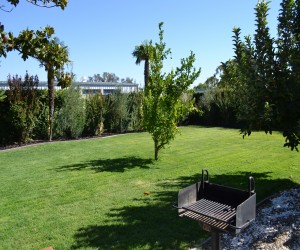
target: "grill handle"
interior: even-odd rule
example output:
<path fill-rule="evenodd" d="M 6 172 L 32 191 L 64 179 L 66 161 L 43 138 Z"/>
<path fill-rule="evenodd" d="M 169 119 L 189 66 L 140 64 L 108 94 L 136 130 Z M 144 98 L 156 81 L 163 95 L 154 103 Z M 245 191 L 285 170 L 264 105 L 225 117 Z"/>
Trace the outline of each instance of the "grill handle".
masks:
<path fill-rule="evenodd" d="M 209 174 L 207 169 L 202 169 L 202 183 L 201 181 L 202 186 L 202 190 L 204 190 L 204 181 L 209 182 Z"/>
<path fill-rule="evenodd" d="M 255 193 L 255 181 L 253 177 L 251 175 L 249 178 L 249 188 L 248 186 L 249 193 L 249 197 L 253 194 Z"/>

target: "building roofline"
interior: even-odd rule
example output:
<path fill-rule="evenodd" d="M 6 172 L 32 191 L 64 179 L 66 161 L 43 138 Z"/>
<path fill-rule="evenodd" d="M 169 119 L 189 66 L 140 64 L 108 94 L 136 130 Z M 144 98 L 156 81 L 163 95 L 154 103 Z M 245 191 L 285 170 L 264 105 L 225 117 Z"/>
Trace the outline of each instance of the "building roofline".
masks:
<path fill-rule="evenodd" d="M 117 86 L 124 87 L 130 87 L 139 86 L 139 84 L 135 83 L 127 83 L 109 82 L 73 82 L 73 84 L 77 86 L 90 87 L 94 87 L 98 86 L 105 87 Z M 49 84 L 45 81 L 39 81 L 38 86 L 46 86 Z M 0 81 L 0 86 L 8 86 L 7 81 Z M 57 82 L 55 82 L 55 85 L 57 85 Z"/>

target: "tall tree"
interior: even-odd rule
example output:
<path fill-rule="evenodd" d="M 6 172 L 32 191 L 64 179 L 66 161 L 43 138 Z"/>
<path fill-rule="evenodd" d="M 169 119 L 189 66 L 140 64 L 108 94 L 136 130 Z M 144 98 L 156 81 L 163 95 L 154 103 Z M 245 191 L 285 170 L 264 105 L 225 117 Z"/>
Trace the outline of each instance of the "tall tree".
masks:
<path fill-rule="evenodd" d="M 189 86 L 197 79 L 200 74 L 200 69 L 197 70 L 192 66 L 195 61 L 195 56 L 193 52 L 187 57 L 181 60 L 181 66 L 170 72 L 168 74 L 163 72 L 163 68 L 164 60 L 167 59 L 171 52 L 171 49 L 166 49 L 166 45 L 163 40 L 163 23 L 159 23 L 159 42 L 153 45 L 151 40 L 148 47 L 150 65 L 149 70 L 149 80 L 146 92 L 145 91 L 144 110 L 144 127 L 151 135 L 154 142 L 154 157 L 157 161 L 159 151 L 172 141 L 178 132 L 177 124 L 180 118 L 193 108 L 192 102 L 187 103 L 190 106 L 186 107 L 181 99 L 182 94 L 187 91 Z"/>
<path fill-rule="evenodd" d="M 234 28 L 234 37 L 233 35 L 235 54 L 235 61 L 237 62 L 238 70 L 237 78 L 235 81 L 239 83 L 240 87 L 238 91 L 241 98 L 241 105 L 238 109 L 238 117 L 247 125 L 242 129 L 242 133 L 250 135 L 253 129 L 262 129 L 266 132 L 271 132 L 271 130 L 273 120 L 271 116 L 273 106 L 271 92 L 274 87 L 274 52 L 273 47 L 274 41 L 270 36 L 267 24 L 268 6 L 268 2 L 262 1 L 257 4 L 255 9 L 256 13 L 256 29 L 253 43 L 249 36 L 245 37 L 245 42 L 243 43 L 240 38 L 240 34 L 241 30 L 238 28 Z"/>
<path fill-rule="evenodd" d="M 255 58 L 256 62 L 254 86 L 253 87 L 255 91 L 256 101 L 256 105 L 253 110 L 255 115 L 254 117 L 255 121 L 258 121 L 257 125 L 259 129 L 263 129 L 267 133 L 271 133 L 274 126 L 273 111 L 274 104 L 272 96 L 275 87 L 274 70 L 275 63 L 274 44 L 274 39 L 270 35 L 267 19 L 269 8 L 268 6 L 269 2 L 261 1 L 263 2 L 258 3 L 255 9 L 256 13 L 256 24 L 257 28 L 254 36 L 255 48 Z"/>
<path fill-rule="evenodd" d="M 285 146 L 291 147 L 291 149 L 297 148 L 300 143 L 300 63 L 300 0 L 283 0 L 281 4 L 281 8 L 278 19 L 278 34 L 277 45 L 278 49 L 277 56 L 276 74 L 277 78 L 277 113 L 279 124 L 284 136 L 286 137 L 286 141 Z"/>
<path fill-rule="evenodd" d="M 22 55 L 23 61 L 31 57 L 37 59 L 47 72 L 48 89 L 49 103 L 49 125 L 48 132 L 50 142 L 52 139 L 53 126 L 54 104 L 54 97 L 55 91 L 54 86 L 56 77 L 60 85 L 69 85 L 71 80 L 72 80 L 69 74 L 63 73 L 64 65 L 69 62 L 68 56 L 68 52 L 67 47 L 60 43 L 56 37 L 53 38 L 54 30 L 52 27 L 48 26 L 40 31 L 28 30 L 28 29 L 21 32 L 18 37 L 13 37 L 12 33 L 8 34 L 12 41 L 12 46 L 9 50 L 15 50 L 19 51 Z"/>
<path fill-rule="evenodd" d="M 144 91 L 146 92 L 148 87 L 149 73 L 149 55 L 151 48 L 152 50 L 151 46 L 152 42 L 144 41 L 141 45 L 135 46 L 135 48 L 132 54 L 136 59 L 136 62 L 135 62 L 138 66 L 143 60 L 144 62 Z"/>
<path fill-rule="evenodd" d="M 283 0 L 281 4 L 281 8 L 278 19 L 278 35 L 277 39 L 271 38 L 268 26 L 267 19 L 269 8 L 268 6 L 269 2 L 262 1 L 257 4 L 255 9 L 256 15 L 256 29 L 253 41 L 252 42 L 249 36 L 245 37 L 245 42 L 240 41 L 240 28 L 234 28 L 234 40 L 235 60 L 237 67 L 235 82 L 241 84 L 238 93 L 240 97 L 240 103 L 242 104 L 238 109 L 238 117 L 246 122 L 246 126 L 242 131 L 244 135 L 250 135 L 251 131 L 261 129 L 268 133 L 272 133 L 272 130 L 277 129 L 281 131 L 286 139 L 284 146 L 290 147 L 293 151 L 300 143 L 300 39 L 300 0 Z"/>

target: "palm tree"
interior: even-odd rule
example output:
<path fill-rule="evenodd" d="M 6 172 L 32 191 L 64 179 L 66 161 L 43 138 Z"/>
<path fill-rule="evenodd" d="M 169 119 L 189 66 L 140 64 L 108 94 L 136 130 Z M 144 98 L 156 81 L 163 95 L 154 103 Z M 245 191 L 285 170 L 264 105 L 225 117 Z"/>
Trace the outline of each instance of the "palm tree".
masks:
<path fill-rule="evenodd" d="M 149 70 L 149 50 L 151 45 L 150 45 L 148 41 L 144 41 L 141 45 L 137 45 L 132 53 L 133 57 L 137 58 L 136 59 L 136 64 L 138 65 L 143 61 L 145 61 L 144 68 L 144 86 L 145 84 L 144 90 L 146 91 L 148 86 Z"/>

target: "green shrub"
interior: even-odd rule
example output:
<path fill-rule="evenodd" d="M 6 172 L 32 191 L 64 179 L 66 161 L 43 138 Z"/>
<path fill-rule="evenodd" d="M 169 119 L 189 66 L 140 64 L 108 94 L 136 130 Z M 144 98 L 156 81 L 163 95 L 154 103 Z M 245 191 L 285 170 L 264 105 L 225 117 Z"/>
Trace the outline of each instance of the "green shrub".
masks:
<path fill-rule="evenodd" d="M 48 120 L 49 118 L 48 91 L 46 90 L 39 90 L 38 93 L 38 97 L 40 105 L 40 111 L 37 116 L 36 126 L 34 127 L 33 134 L 33 139 L 40 140 L 47 140 L 48 138 L 48 130 L 49 124 Z"/>
<path fill-rule="evenodd" d="M 128 111 L 129 119 L 128 130 L 131 131 L 137 131 L 142 129 L 143 127 L 143 114 L 142 110 L 143 100 L 143 92 L 133 92 L 129 94 L 128 95 L 127 107 Z"/>
<path fill-rule="evenodd" d="M 5 146 L 12 142 L 11 136 L 12 134 L 12 128 L 10 127 L 9 114 L 9 103 L 7 98 L 0 102 L 0 144 L 1 146 Z"/>
<path fill-rule="evenodd" d="M 11 134 L 10 136 L 11 140 L 16 141 L 20 144 L 22 143 L 26 143 L 32 139 L 34 127 L 35 127 L 38 119 L 37 117 L 40 111 L 40 104 L 39 99 L 37 93 L 38 92 L 37 88 L 39 81 L 37 76 L 33 77 L 26 73 L 24 81 L 17 75 L 12 77 L 10 75 L 8 79 L 9 90 L 7 94 L 9 105 L 8 123 L 10 128 Z"/>
<path fill-rule="evenodd" d="M 108 131 L 115 132 L 124 132 L 128 130 L 129 120 L 129 114 L 127 105 L 128 103 L 128 94 L 122 94 L 120 90 L 117 90 L 117 91 L 110 95 L 106 96 L 106 100 L 105 105 L 107 111 L 105 115 L 105 119 L 104 126 Z"/>
<path fill-rule="evenodd" d="M 101 93 L 95 93 L 97 94 L 92 94 L 88 95 L 85 101 L 85 107 L 86 117 L 84 133 L 85 135 L 90 136 L 100 135 L 103 133 L 104 127 L 104 116 L 106 111 L 105 108 L 105 100 Z"/>
<path fill-rule="evenodd" d="M 85 122 L 85 113 L 84 100 L 81 96 L 79 89 L 72 85 L 68 89 L 62 90 L 57 93 L 62 96 L 59 97 L 62 98 L 62 104 L 60 109 L 55 112 L 54 129 L 54 137 L 77 138 L 81 136 L 84 128 Z"/>

